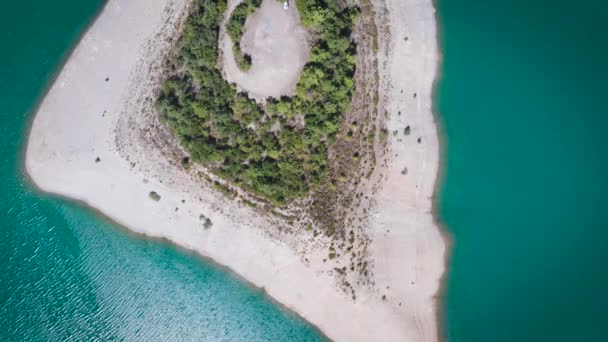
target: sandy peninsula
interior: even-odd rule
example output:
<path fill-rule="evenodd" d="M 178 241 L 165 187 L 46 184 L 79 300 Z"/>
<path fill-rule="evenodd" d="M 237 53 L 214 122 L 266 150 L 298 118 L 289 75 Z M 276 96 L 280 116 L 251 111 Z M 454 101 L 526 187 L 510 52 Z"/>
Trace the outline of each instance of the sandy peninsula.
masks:
<path fill-rule="evenodd" d="M 373 285 L 358 286 L 356 300 L 337 286 L 335 274 L 323 259 L 327 256 L 325 237 L 276 229 L 277 222 L 247 206 L 229 199 L 213 188 L 200 182 L 196 167 L 188 171 L 175 166 L 175 156 L 180 153 L 169 131 L 152 108 L 162 73 L 162 60 L 172 45 L 187 14 L 189 0 L 109 0 L 102 12 L 83 37 L 42 102 L 33 121 L 26 154 L 26 168 L 34 183 L 42 190 L 82 201 L 135 232 L 169 240 L 226 266 L 317 327 L 333 341 L 438 341 L 437 294 L 444 269 L 444 242 L 432 215 L 432 198 L 438 169 L 439 147 L 432 109 L 432 88 L 438 61 L 434 8 L 431 0 L 379 0 L 373 2 L 380 33 L 378 54 L 381 104 L 388 114 L 385 123 L 389 133 L 386 152 L 378 172 L 379 185 L 373 195 L 374 203 L 366 233 L 370 240 L 368 257 L 373 268 Z M 293 70 L 281 83 L 293 87 Z M 151 191 L 161 197 L 158 201 L 150 198 Z M 268 89 L 249 84 L 253 91 Z"/>

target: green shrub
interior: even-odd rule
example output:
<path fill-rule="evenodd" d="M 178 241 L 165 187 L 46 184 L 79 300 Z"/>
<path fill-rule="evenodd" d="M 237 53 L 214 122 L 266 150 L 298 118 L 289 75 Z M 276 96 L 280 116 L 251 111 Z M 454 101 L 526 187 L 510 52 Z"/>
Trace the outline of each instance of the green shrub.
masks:
<path fill-rule="evenodd" d="M 149 198 L 155 201 L 160 201 L 161 197 L 159 194 L 154 191 L 151 191 L 149 194 Z"/>

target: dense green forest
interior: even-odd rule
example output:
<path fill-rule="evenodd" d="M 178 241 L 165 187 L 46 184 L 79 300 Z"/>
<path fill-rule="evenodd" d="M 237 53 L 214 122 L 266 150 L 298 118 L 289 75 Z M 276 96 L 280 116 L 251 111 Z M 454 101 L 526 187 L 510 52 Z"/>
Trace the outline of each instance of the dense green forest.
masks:
<path fill-rule="evenodd" d="M 343 115 L 349 108 L 354 86 L 355 56 L 356 48 L 350 37 L 353 24 L 358 15 L 358 9 L 341 7 L 333 0 L 299 0 L 297 4 L 302 23 L 316 37 L 311 52 L 311 59 L 302 71 L 295 96 L 277 99 L 269 98 L 265 106 L 260 105 L 243 93 L 237 93 L 236 86 L 224 80 L 218 66 L 218 38 L 220 25 L 226 8 L 226 0 L 198 0 L 187 20 L 182 37 L 178 41 L 176 54 L 171 60 L 166 80 L 162 84 L 157 104 L 158 109 L 193 161 L 206 165 L 216 174 L 234 184 L 271 200 L 277 205 L 306 194 L 327 175 L 329 146 L 333 143 Z M 236 24 L 226 29 L 235 31 L 242 36 L 242 24 Z"/>

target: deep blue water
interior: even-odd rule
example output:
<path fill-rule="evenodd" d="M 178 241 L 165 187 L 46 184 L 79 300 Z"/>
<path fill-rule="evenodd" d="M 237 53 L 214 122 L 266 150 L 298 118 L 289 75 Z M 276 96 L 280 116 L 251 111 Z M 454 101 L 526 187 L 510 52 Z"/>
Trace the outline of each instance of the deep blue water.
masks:
<path fill-rule="evenodd" d="M 503 341 L 607 341 L 608 237 L 607 201 L 608 183 L 607 105 L 608 51 L 606 23 L 608 3 L 596 0 L 573 1 L 509 0 L 437 0 L 443 55 L 442 79 L 438 85 L 436 106 L 445 136 L 445 175 L 438 197 L 439 217 L 453 235 L 454 245 L 444 302 L 446 330 L 451 341 L 474 342 Z"/>

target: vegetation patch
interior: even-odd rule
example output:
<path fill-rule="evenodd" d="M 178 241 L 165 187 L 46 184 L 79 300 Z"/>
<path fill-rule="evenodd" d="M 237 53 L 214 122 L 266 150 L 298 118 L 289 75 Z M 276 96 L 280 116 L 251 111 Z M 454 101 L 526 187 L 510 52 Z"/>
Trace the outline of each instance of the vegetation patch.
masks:
<path fill-rule="evenodd" d="M 240 46 L 240 42 L 243 36 L 245 23 L 248 16 L 252 14 L 261 6 L 262 0 L 244 0 L 234 9 L 226 25 L 226 30 L 233 43 L 233 54 L 239 68 L 243 71 L 247 71 L 250 69 L 252 61 L 251 56 L 243 53 Z"/>
<path fill-rule="evenodd" d="M 333 0 L 299 0 L 297 4 L 302 24 L 312 32 L 314 39 L 310 61 L 303 69 L 293 97 L 269 98 L 264 106 L 258 104 L 244 93 L 237 93 L 236 86 L 224 80 L 218 67 L 218 42 L 220 26 L 226 7 L 226 0 L 198 0 L 193 6 L 193 10 L 185 25 L 183 35 L 178 41 L 175 55 L 169 60 L 166 78 L 162 85 L 156 106 L 183 147 L 189 152 L 191 161 L 201 163 L 226 181 L 270 200 L 276 205 L 282 205 L 288 201 L 305 195 L 324 180 L 328 172 L 328 150 L 335 140 L 343 116 L 349 109 L 354 87 L 355 58 L 356 48 L 350 37 L 354 22 L 359 14 L 358 8 L 342 8 Z M 234 13 L 227 29 L 229 35 L 242 36 L 242 27 L 247 15 L 259 7 L 259 0 L 245 1 L 247 7 L 241 10 L 245 14 Z"/>
<path fill-rule="evenodd" d="M 203 214 L 200 214 L 199 216 L 199 220 L 201 221 L 204 228 L 204 229 L 208 229 L 212 227 L 213 225 L 212 221 L 207 217 Z"/>
<path fill-rule="evenodd" d="M 155 201 L 160 201 L 161 197 L 157 192 L 153 191 L 149 192 L 149 198 Z"/>

